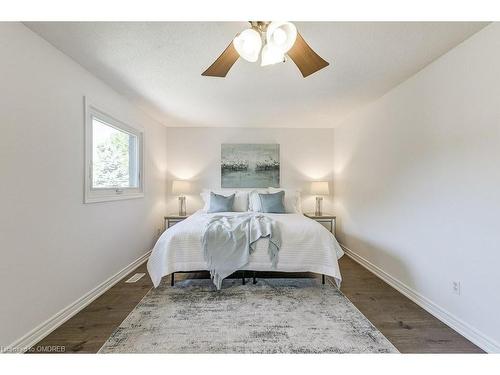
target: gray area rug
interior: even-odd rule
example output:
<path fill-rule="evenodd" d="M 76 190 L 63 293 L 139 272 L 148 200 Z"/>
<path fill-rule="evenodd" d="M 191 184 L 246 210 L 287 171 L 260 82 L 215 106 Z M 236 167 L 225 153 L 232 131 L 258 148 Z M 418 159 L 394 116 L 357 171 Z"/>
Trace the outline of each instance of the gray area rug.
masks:
<path fill-rule="evenodd" d="M 398 353 L 397 349 L 372 325 L 337 288 L 329 284 L 323 285 L 313 279 L 260 279 L 257 284 L 242 285 L 240 280 L 224 280 L 222 290 L 217 292 L 209 279 L 179 281 L 173 288 L 165 281 L 156 289 L 152 289 L 122 323 L 102 347 L 99 353 Z"/>

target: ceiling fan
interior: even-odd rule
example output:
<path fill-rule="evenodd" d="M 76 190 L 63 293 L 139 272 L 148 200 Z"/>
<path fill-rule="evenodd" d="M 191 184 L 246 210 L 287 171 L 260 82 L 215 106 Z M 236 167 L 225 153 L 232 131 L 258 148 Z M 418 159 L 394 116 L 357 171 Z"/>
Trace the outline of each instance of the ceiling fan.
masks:
<path fill-rule="evenodd" d="M 250 21 L 251 27 L 242 31 L 233 39 L 229 45 L 215 61 L 211 66 L 202 73 L 202 76 L 225 77 L 235 62 L 240 57 L 250 62 L 256 62 L 261 56 L 261 66 L 266 66 L 286 61 L 287 54 L 296 65 L 302 74 L 304 78 L 329 65 L 329 63 L 323 59 L 309 46 L 298 32 L 294 24 L 290 22 L 280 21 Z"/>

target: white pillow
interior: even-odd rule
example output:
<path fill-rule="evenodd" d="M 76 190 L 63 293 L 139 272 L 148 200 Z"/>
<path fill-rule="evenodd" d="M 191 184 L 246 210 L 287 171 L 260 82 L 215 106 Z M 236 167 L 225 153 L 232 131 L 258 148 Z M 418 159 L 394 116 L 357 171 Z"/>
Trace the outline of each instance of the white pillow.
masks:
<path fill-rule="evenodd" d="M 285 191 L 284 201 L 285 213 L 302 213 L 301 198 L 300 190 L 286 189 L 270 187 L 268 189 L 269 193 L 276 193 L 281 191 Z"/>
<path fill-rule="evenodd" d="M 261 202 L 260 200 L 259 193 L 263 194 L 264 193 L 268 193 L 267 189 L 258 189 L 256 190 L 252 190 L 249 194 L 249 208 L 248 206 L 249 211 L 258 212 L 262 212 Z"/>
<path fill-rule="evenodd" d="M 203 189 L 201 194 L 200 194 L 204 202 L 203 211 L 207 212 L 209 208 L 210 204 L 210 192 L 221 195 L 226 196 L 231 196 L 234 192 L 235 196 L 233 206 L 233 211 L 238 212 L 244 212 L 248 211 L 249 196 L 248 192 L 235 190 L 215 190 Z"/>

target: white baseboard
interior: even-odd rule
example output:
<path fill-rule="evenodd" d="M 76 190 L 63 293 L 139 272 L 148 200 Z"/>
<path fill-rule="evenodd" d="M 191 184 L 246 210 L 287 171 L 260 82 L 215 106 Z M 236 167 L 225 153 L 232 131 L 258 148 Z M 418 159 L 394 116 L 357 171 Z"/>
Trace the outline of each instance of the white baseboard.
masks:
<path fill-rule="evenodd" d="M 147 260 L 151 252 L 151 250 L 106 280 L 95 288 L 66 307 L 19 339 L 14 342 L 7 347 L 2 348 L 2 352 L 11 353 L 17 353 L 24 352 L 41 340 L 72 317 L 92 302 L 117 283 L 129 273 Z"/>
<path fill-rule="evenodd" d="M 356 253 L 347 247 L 341 244 L 341 246 L 349 257 L 361 265 L 411 300 L 441 321 L 481 348 L 489 353 L 500 353 L 500 344 L 486 335 L 455 316 L 427 298 L 406 285 L 366 259 Z"/>

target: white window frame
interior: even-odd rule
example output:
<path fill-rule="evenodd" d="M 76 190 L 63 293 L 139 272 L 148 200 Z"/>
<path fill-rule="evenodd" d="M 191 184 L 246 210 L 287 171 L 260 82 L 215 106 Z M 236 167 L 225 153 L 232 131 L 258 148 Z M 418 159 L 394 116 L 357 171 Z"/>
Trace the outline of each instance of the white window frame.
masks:
<path fill-rule="evenodd" d="M 132 199 L 144 197 L 144 150 L 143 131 L 128 125 L 114 118 L 95 106 L 86 97 L 84 101 L 85 109 L 85 167 L 85 172 L 84 203 L 92 203 Z M 137 137 L 138 169 L 138 188 L 92 188 L 93 176 L 92 177 L 93 154 L 93 143 L 92 124 L 94 116 L 106 124 L 119 130 L 128 133 Z"/>

